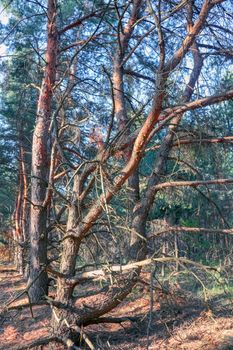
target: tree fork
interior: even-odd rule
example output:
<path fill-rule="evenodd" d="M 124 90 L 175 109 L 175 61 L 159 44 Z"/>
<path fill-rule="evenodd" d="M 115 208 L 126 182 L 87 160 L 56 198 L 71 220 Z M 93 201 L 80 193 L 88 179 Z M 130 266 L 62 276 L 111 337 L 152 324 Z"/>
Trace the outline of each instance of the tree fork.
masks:
<path fill-rule="evenodd" d="M 180 46 L 171 59 L 160 67 L 157 78 L 157 84 L 152 106 L 151 111 L 144 122 L 134 141 L 130 158 L 121 171 L 115 178 L 111 187 L 107 188 L 105 192 L 91 205 L 88 211 L 82 220 L 78 221 L 73 218 L 73 225 L 67 226 L 67 231 L 65 236 L 61 268 L 61 273 L 69 274 L 71 278 L 75 271 L 75 261 L 81 241 L 86 236 L 93 225 L 103 212 L 104 208 L 122 187 L 122 186 L 136 170 L 141 160 L 145 148 L 148 143 L 155 126 L 158 122 L 162 112 L 164 99 L 166 95 L 166 85 L 167 79 L 172 71 L 179 65 L 185 55 L 195 42 L 195 39 L 202 29 L 211 8 L 209 1 L 204 1 L 198 18 L 190 28 L 187 35 Z M 140 272 L 140 267 L 135 267 L 132 275 L 118 281 L 118 285 L 109 291 L 103 300 L 92 308 L 92 310 L 87 310 L 84 308 L 80 308 L 80 317 L 76 319 L 79 325 L 89 321 L 89 320 L 103 315 L 111 310 L 121 302 L 130 292 L 137 279 Z M 136 235 L 144 236 L 145 223 L 150 207 L 143 205 L 141 208 L 140 203 L 135 208 L 132 224 L 132 229 Z M 62 279 L 58 278 L 58 288 L 56 300 L 64 303 L 68 302 L 72 294 L 73 288 L 67 285 Z M 145 259 L 144 241 L 140 240 L 136 240 L 135 244 L 131 245 L 130 258 L 135 261 Z M 168 154 L 169 149 L 168 145 L 172 145 L 173 138 L 166 146 L 165 159 Z M 180 109 L 175 111 L 178 119 L 180 114 L 183 114 L 184 110 Z M 165 162 L 162 162 L 158 169 L 163 168 Z M 152 196 L 154 199 L 154 192 Z"/>

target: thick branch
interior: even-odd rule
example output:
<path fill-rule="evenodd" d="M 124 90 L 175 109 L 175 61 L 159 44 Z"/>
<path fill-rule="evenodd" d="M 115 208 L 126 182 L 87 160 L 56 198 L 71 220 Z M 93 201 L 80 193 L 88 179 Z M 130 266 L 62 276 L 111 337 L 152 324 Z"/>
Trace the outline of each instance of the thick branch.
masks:
<path fill-rule="evenodd" d="M 231 89 L 221 94 L 216 95 L 208 96 L 204 98 L 192 101 L 183 105 L 169 108 L 166 109 L 161 113 L 160 120 L 168 116 L 169 115 L 174 115 L 201 108 L 225 101 L 233 98 L 233 89 Z"/>
<path fill-rule="evenodd" d="M 161 113 L 159 117 L 159 121 L 160 119 L 166 123 L 163 123 L 162 127 L 168 123 L 172 118 L 181 113 L 185 113 L 185 112 L 202 108 L 218 103 L 229 100 L 233 98 L 233 90 L 230 90 L 218 95 L 216 95 L 208 96 L 204 98 L 189 102 L 182 105 L 167 108 L 163 111 Z M 126 139 L 125 138 L 120 140 L 119 144 L 114 151 L 123 150 L 130 144 L 132 144 L 138 136 L 140 129 L 138 129 Z M 157 132 L 157 129 L 161 130 L 160 125 L 154 130 L 152 132 L 154 136 L 155 131 Z M 150 136 L 150 140 L 152 138 L 151 134 Z M 156 150 L 157 146 L 155 146 Z M 178 146 L 178 141 L 177 144 Z"/>

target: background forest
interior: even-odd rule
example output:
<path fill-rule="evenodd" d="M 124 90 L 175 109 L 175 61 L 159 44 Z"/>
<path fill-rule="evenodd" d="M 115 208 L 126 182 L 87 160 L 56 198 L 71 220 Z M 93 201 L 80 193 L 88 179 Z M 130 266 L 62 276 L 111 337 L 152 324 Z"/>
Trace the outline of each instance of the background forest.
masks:
<path fill-rule="evenodd" d="M 166 304 L 176 320 L 180 311 L 177 301 L 180 294 L 189 299 L 191 293 L 203 301 L 207 310 L 211 309 L 209 299 L 217 290 L 223 292 L 228 301 L 232 299 L 233 169 L 233 72 L 232 67 L 233 49 L 232 2 L 228 0 L 128 0 L 98 0 L 94 1 L 68 0 L 17 0 L 0 2 L 0 186 L 0 261 L 3 266 L 12 263 L 25 287 L 3 305 L 1 316 L 7 314 L 16 298 L 27 295 L 27 302 L 22 307 L 33 313 L 33 305 L 49 305 L 52 311 L 48 316 L 51 329 L 48 335 L 16 349 L 26 349 L 41 345 L 73 349 L 115 349 L 101 340 L 88 327 L 94 324 L 122 323 L 130 315 L 117 316 L 118 305 L 141 293 L 149 294 L 150 305 L 146 319 L 146 344 L 137 349 L 156 349 L 153 345 L 154 299 L 160 295 L 160 309 Z"/>

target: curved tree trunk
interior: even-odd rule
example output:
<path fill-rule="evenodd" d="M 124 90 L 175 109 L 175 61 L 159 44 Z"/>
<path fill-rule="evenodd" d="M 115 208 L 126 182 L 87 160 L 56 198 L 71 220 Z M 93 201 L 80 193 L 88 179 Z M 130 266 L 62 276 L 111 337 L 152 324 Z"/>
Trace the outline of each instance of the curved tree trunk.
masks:
<path fill-rule="evenodd" d="M 142 268 L 137 268 L 130 273 L 129 275 L 120 277 L 117 286 L 111 287 L 105 297 L 96 303 L 96 305 L 90 305 L 91 310 L 85 309 L 80 310 L 80 314 L 76 318 L 76 322 L 80 325 L 88 324 L 92 320 L 101 316 L 115 308 L 131 291 L 136 282 Z M 142 200 L 135 204 L 133 212 L 131 231 L 131 241 L 129 254 L 131 259 L 134 261 L 138 261 L 143 260 L 146 256 L 147 251 L 146 246 L 146 224 L 148 215 L 156 193 L 149 184 L 148 188 Z M 151 177 L 151 182 L 155 183 L 159 183 L 165 172 L 166 161 L 170 152 L 176 129 L 181 121 L 182 115 L 180 115 L 173 119 L 172 125 L 169 129 L 159 152 L 158 159 L 154 170 Z M 193 90 L 199 76 L 202 66 L 202 62 L 197 45 L 194 43 L 193 48 L 194 66 L 189 81 L 181 99 L 185 102 L 189 101 L 192 95 Z"/>
<path fill-rule="evenodd" d="M 72 295 L 74 285 L 66 283 L 66 279 L 74 277 L 76 257 L 82 240 L 103 212 L 104 204 L 109 202 L 116 193 L 135 171 L 138 168 L 145 146 L 149 141 L 155 125 L 161 115 L 163 102 L 166 95 L 166 83 L 170 74 L 177 66 L 194 43 L 196 36 L 200 31 L 210 8 L 208 1 L 204 1 L 200 14 L 194 25 L 190 25 L 188 33 L 181 46 L 175 53 L 173 57 L 164 64 L 165 58 L 161 56 L 161 64 L 158 71 L 156 89 L 153 101 L 152 109 L 141 128 L 133 146 L 131 156 L 121 173 L 114 180 L 114 186 L 106 190 L 91 207 L 80 223 L 73 217 L 72 224 L 67 231 L 64 241 L 63 254 L 58 282 L 58 287 L 56 301 L 68 304 Z M 131 260 L 138 261 L 145 258 L 146 252 L 146 244 L 145 235 L 146 223 L 149 212 L 154 200 L 156 192 L 156 184 L 160 182 L 165 172 L 165 166 L 172 144 L 174 136 L 174 132 L 178 126 L 182 117 L 182 113 L 172 119 L 173 125 L 170 127 L 159 152 L 154 169 L 143 197 L 135 204 L 133 212 L 131 231 L 130 256 Z M 97 300 L 97 305 L 90 305 L 90 309 L 85 307 L 80 309 L 80 313 L 75 317 L 76 321 L 79 325 L 87 323 L 93 318 L 99 317 L 112 309 L 120 303 L 130 292 L 135 283 L 140 272 L 140 268 L 136 268 L 128 277 L 120 276 L 117 284 L 110 287 L 108 292 L 104 296 L 104 300 Z M 187 101 L 190 97 L 198 75 L 194 72 L 195 77 L 191 76 L 192 84 L 192 88 L 188 87 L 184 93 L 184 101 Z M 121 93 L 115 100 L 119 105 L 118 115 L 120 122 L 123 112 L 121 100 L 124 94 Z M 58 314 L 56 321 L 65 317 L 72 316 L 67 310 L 65 315 L 59 310 L 55 309 Z M 120 70 L 117 78 L 120 78 L 119 84 L 123 83 Z M 55 327 L 59 330 L 62 322 Z M 119 85 L 118 92 L 122 90 L 122 86 Z M 189 92 L 186 97 L 187 90 L 188 88 Z M 75 209 L 73 213 L 75 216 Z"/>
<path fill-rule="evenodd" d="M 142 1 L 140 0 L 134 0 L 132 12 L 123 32 L 120 35 L 120 40 L 118 49 L 114 58 L 112 83 L 113 87 L 113 95 L 114 113 L 120 130 L 127 128 L 127 122 L 128 120 L 125 105 L 125 101 L 123 81 L 123 68 L 122 63 L 126 50 L 128 46 L 128 42 L 133 32 L 135 24 L 138 18 L 139 11 Z M 67 238 L 64 242 L 63 247 L 62 258 L 60 268 L 60 272 L 65 275 L 73 276 L 75 272 L 75 267 L 77 255 L 82 239 Z M 73 197 L 74 198 L 73 202 L 70 206 L 68 215 L 67 232 L 70 232 L 77 224 L 77 208 L 76 204 L 78 196 L 81 194 L 78 184 L 78 176 L 76 175 L 74 180 Z M 129 284 L 128 288 L 126 288 L 126 284 L 124 280 L 123 286 L 125 291 L 121 299 L 118 288 L 111 291 L 111 297 L 107 297 L 104 309 L 105 311 L 102 310 L 100 314 L 101 315 L 114 307 L 113 304 L 116 306 L 131 290 L 135 282 Z M 68 303 L 72 295 L 73 290 L 73 286 L 67 286 L 64 279 L 58 278 L 58 284 L 56 300 L 63 303 Z M 131 188 L 131 211 L 133 208 L 133 201 L 138 198 L 139 186 L 137 169 L 135 169 L 135 173 L 132 174 L 129 180 L 129 184 Z M 54 328 L 60 327 L 59 326 L 54 318 Z M 129 150 L 125 160 L 128 161 L 130 157 Z M 98 306 L 95 315 L 95 317 L 98 317 Z M 80 318 L 82 313 L 80 309 Z M 109 129 L 109 137 L 111 131 Z M 128 128 L 126 132 L 128 135 Z"/>

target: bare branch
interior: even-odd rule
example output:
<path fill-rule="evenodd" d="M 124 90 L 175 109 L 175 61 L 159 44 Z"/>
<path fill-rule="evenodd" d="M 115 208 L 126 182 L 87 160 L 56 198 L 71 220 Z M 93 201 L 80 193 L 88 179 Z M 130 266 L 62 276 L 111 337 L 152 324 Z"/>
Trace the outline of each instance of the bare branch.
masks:
<path fill-rule="evenodd" d="M 206 144 L 225 143 L 233 143 L 233 136 L 224 136 L 226 137 L 211 138 L 205 139 L 207 138 L 193 139 L 177 140 L 173 143 L 172 147 L 181 147 L 179 146 L 184 145 L 201 144 L 199 145 Z M 147 148 L 147 151 L 159 149 L 162 146 L 160 145 L 157 145 Z"/>
<path fill-rule="evenodd" d="M 194 187 L 206 185 L 224 185 L 231 184 L 233 183 L 233 179 L 214 179 L 216 180 L 212 180 L 198 181 L 199 180 L 193 181 L 181 181 L 167 182 L 161 183 L 155 186 L 156 189 L 159 190 L 164 188 L 175 187 Z"/>
<path fill-rule="evenodd" d="M 81 25 L 87 20 L 94 17 L 98 17 L 102 15 L 106 10 L 108 7 L 107 5 L 107 8 L 104 8 L 98 9 L 86 15 L 85 15 L 77 20 L 78 21 L 73 22 L 66 26 L 57 33 L 60 35 L 61 35 L 68 31 L 68 30 L 72 29 Z"/>

